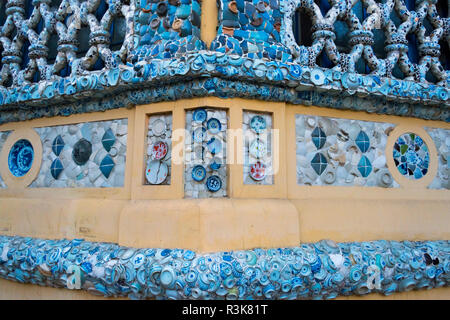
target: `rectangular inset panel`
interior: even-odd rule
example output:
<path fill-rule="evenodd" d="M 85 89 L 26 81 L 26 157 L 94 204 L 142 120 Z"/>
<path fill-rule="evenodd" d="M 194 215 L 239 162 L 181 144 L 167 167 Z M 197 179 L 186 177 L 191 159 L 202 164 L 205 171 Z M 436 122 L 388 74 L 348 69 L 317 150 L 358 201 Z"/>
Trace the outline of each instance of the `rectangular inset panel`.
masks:
<path fill-rule="evenodd" d="M 150 185 L 171 185 L 171 171 L 172 131 L 172 113 L 166 113 L 164 114 L 157 114 L 149 116 L 148 126 L 146 151 L 145 184 Z"/>
<path fill-rule="evenodd" d="M 243 136 L 244 140 L 243 147 L 244 156 L 243 177 L 244 184 L 257 185 L 272 185 L 274 182 L 273 174 L 272 141 L 272 114 L 252 111 L 243 111 Z"/>
<path fill-rule="evenodd" d="M 6 140 L 10 133 L 10 131 L 3 131 L 5 132 L 0 132 L 0 153 L 1 153 L 3 146 Z M 7 187 L 4 182 L 1 176 L 0 177 L 0 188 L 5 188 Z"/>
<path fill-rule="evenodd" d="M 443 129 L 439 128 L 433 128 L 425 127 L 425 129 L 432 139 L 435 144 L 438 156 L 438 168 L 436 176 L 432 182 L 428 187 L 430 189 L 450 189 L 450 183 L 449 179 L 450 171 L 450 130 Z"/>
<path fill-rule="evenodd" d="M 388 133 L 394 129 L 394 124 L 304 115 L 296 114 L 296 154 L 297 184 L 302 185 L 366 186 L 389 187 L 399 187 L 390 173 L 386 163 L 385 150 Z"/>
<path fill-rule="evenodd" d="M 227 174 L 226 149 L 226 144 L 227 124 L 228 120 L 226 111 L 212 108 L 198 108 L 186 112 L 185 162 L 185 198 L 227 197 Z"/>
<path fill-rule="evenodd" d="M 41 138 L 43 146 L 43 157 L 40 172 L 37 178 L 29 187 L 34 188 L 89 188 L 120 187 L 124 186 L 128 128 L 128 119 L 118 119 L 106 121 L 90 122 L 58 126 L 34 128 Z"/>

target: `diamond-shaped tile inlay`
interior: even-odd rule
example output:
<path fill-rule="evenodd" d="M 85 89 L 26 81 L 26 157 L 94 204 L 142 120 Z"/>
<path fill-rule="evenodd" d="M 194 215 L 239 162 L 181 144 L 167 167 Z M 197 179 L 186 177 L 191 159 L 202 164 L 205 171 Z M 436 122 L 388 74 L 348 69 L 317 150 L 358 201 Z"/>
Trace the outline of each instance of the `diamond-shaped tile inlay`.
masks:
<path fill-rule="evenodd" d="M 61 173 L 64 169 L 63 165 L 59 158 L 56 158 L 52 163 L 50 169 L 51 175 L 52 175 L 54 179 L 58 179 Z"/>
<path fill-rule="evenodd" d="M 65 145 L 65 143 L 61 135 L 58 135 L 54 140 L 52 144 L 52 149 L 55 155 L 58 156 L 59 156 Z"/>
<path fill-rule="evenodd" d="M 110 127 L 105 133 L 102 138 L 102 143 L 105 150 L 109 152 L 111 148 L 114 144 L 116 140 L 116 137 Z"/>
<path fill-rule="evenodd" d="M 356 144 L 363 154 L 364 153 L 369 150 L 370 144 L 370 140 L 368 136 L 365 132 L 361 130 L 358 135 L 355 141 Z"/>
<path fill-rule="evenodd" d="M 107 178 L 109 178 L 110 175 L 115 165 L 115 164 L 111 156 L 108 153 L 103 159 L 100 164 L 100 169 L 103 175 Z"/>
<path fill-rule="evenodd" d="M 317 153 L 311 161 L 311 165 L 317 174 L 320 175 L 324 172 L 327 166 L 328 162 L 325 156 L 321 153 Z"/>
<path fill-rule="evenodd" d="M 326 141 L 326 135 L 320 127 L 316 127 L 311 134 L 313 143 L 314 143 L 317 148 L 317 149 L 321 149 L 325 143 Z"/>
<path fill-rule="evenodd" d="M 365 156 L 363 155 L 360 160 L 357 167 L 362 176 L 365 178 L 370 174 L 372 170 L 372 166 L 369 159 Z"/>

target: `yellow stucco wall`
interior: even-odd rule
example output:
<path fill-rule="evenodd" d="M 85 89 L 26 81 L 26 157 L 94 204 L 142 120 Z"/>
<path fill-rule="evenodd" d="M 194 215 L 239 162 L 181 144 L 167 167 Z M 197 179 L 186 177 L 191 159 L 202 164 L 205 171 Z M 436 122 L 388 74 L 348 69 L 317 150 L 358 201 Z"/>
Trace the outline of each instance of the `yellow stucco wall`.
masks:
<path fill-rule="evenodd" d="M 128 118 L 127 159 L 124 188 L 25 188 L 39 173 L 40 163 L 36 163 L 25 181 L 8 174 L 7 161 L 0 161 L 0 171 L 9 188 L 0 190 L 0 234 L 50 238 L 82 238 L 92 241 L 114 242 L 125 246 L 171 248 L 187 248 L 202 252 L 260 247 L 274 247 L 293 246 L 303 242 L 313 242 L 329 238 L 337 242 L 377 240 L 441 240 L 450 238 L 450 200 L 447 190 L 430 190 L 425 188 L 437 171 L 436 149 L 430 148 L 431 163 L 428 177 L 416 183 L 410 183 L 394 170 L 390 171 L 401 188 L 316 186 L 299 186 L 296 182 L 296 164 L 295 113 L 341 118 L 394 123 L 396 127 L 386 144 L 387 160 L 392 152 L 393 136 L 403 130 L 418 130 L 429 146 L 431 140 L 424 130 L 424 126 L 450 129 L 450 124 L 395 116 L 382 116 L 365 113 L 242 99 L 223 99 L 211 97 L 158 103 L 129 109 L 42 119 L 1 125 L 0 131 L 14 130 L 17 137 L 24 135 L 34 144 L 40 143 L 32 128 L 84 122 Z M 148 117 L 152 113 L 172 112 L 174 128 L 185 128 L 185 110 L 202 106 L 218 107 L 226 110 L 229 118 L 228 127 L 232 129 L 242 128 L 242 110 L 255 110 L 273 113 L 273 129 L 279 129 L 279 171 L 275 174 L 274 185 L 244 185 L 242 181 L 242 148 L 240 143 L 232 144 L 233 136 L 228 137 L 227 154 L 240 161 L 229 165 L 228 199 L 184 199 L 183 164 L 172 163 L 172 177 L 170 186 L 144 185 L 144 155 Z M 5 295 L 3 288 L 11 288 L 9 297 L 22 294 L 59 298 L 68 297 L 76 293 L 54 293 L 51 288 L 33 289 L 28 293 L 28 286 L 0 280 L 0 292 Z M 448 288 L 425 292 L 409 292 L 399 296 L 410 298 L 450 297 Z M 0 156 L 3 160 L 9 148 L 3 148 Z M 172 137 L 172 145 L 178 141 L 178 137 Z"/>

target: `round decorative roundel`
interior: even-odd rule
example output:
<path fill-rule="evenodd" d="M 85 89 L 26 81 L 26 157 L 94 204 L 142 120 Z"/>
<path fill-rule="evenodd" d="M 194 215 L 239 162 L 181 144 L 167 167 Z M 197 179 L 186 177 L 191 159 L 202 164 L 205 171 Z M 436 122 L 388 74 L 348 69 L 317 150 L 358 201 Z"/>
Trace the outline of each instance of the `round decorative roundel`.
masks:
<path fill-rule="evenodd" d="M 428 173 L 430 158 L 428 147 L 419 135 L 412 133 L 405 133 L 398 138 L 394 145 L 393 152 L 394 163 L 400 173 L 410 179 L 419 179 Z"/>
<path fill-rule="evenodd" d="M 9 169 L 14 176 L 19 177 L 26 175 L 31 168 L 33 163 L 34 157 L 34 151 L 33 147 L 29 141 L 25 139 L 21 139 L 14 144 L 11 148 L 8 158 L 8 163 Z"/>
<path fill-rule="evenodd" d="M 78 165 L 84 165 L 89 159 L 92 153 L 92 143 L 87 140 L 83 138 L 82 138 L 74 145 L 72 155 L 74 162 Z"/>

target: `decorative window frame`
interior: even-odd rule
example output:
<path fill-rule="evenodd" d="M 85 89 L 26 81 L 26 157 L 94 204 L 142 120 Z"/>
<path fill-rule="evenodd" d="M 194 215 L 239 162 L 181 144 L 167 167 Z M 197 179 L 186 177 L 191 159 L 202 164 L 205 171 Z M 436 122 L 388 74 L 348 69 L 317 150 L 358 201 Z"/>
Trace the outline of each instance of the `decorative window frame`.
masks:
<path fill-rule="evenodd" d="M 184 163 L 175 163 L 173 153 L 173 148 L 184 142 L 184 130 L 177 131 L 182 135 L 174 135 L 175 130 L 179 128 L 184 128 L 185 118 L 184 110 L 178 102 L 162 102 L 160 103 L 145 105 L 140 105 L 136 106 L 135 117 L 135 133 L 133 165 L 131 176 L 135 177 L 132 182 L 131 195 L 131 199 L 140 200 L 149 199 L 162 200 L 182 198 L 184 194 L 183 181 L 183 171 Z M 149 122 L 149 118 L 153 115 L 164 114 L 172 114 L 172 132 L 171 139 L 172 143 L 170 153 L 171 151 L 171 182 L 167 185 L 157 185 L 145 184 L 146 153 L 147 147 L 147 138 Z M 181 151 L 178 156 L 184 157 L 184 147 Z"/>
<path fill-rule="evenodd" d="M 26 188 L 34 181 L 38 175 L 41 167 L 43 150 L 42 143 L 39 135 L 31 128 L 20 128 L 13 131 L 8 137 L 3 146 L 0 156 L 0 173 L 8 189 L 14 190 Z M 20 177 L 14 176 L 9 169 L 8 160 L 9 154 L 12 147 L 16 142 L 23 139 L 27 140 L 31 143 L 34 153 L 33 162 L 29 171 L 24 175 Z"/>
<path fill-rule="evenodd" d="M 106 198 L 114 200 L 122 200 L 129 199 L 131 188 L 131 172 L 134 137 L 134 131 L 129 129 L 134 128 L 134 110 L 122 109 L 117 109 L 106 112 L 98 112 L 72 115 L 67 117 L 57 117 L 36 119 L 25 122 L 8 123 L 0 126 L 0 131 L 11 131 L 2 149 L 0 156 L 0 171 L 3 179 L 7 187 L 0 190 L 0 197 L 17 197 L 17 193 L 26 198 L 70 199 L 91 198 Z M 127 146 L 124 183 L 124 187 L 96 188 L 91 187 L 85 188 L 30 188 L 28 187 L 37 177 L 40 171 L 43 153 L 41 140 L 34 128 L 49 127 L 82 123 L 87 122 L 107 121 L 128 118 Z M 28 173 L 22 177 L 16 177 L 11 174 L 8 167 L 8 157 L 11 146 L 20 139 L 26 139 L 30 141 L 34 149 L 34 161 L 32 167 Z"/>
<path fill-rule="evenodd" d="M 400 124 L 391 132 L 388 138 L 385 151 L 386 157 L 386 162 L 389 170 L 394 179 L 399 183 L 402 188 L 414 189 L 421 188 L 427 188 L 436 176 L 438 168 L 438 154 L 434 142 L 430 136 L 425 130 L 423 126 L 411 124 L 412 125 L 404 125 Z M 428 147 L 430 158 L 428 171 L 426 175 L 419 179 L 410 179 L 404 176 L 400 173 L 395 165 L 393 155 L 393 147 L 398 138 L 405 133 L 414 133 L 420 136 Z"/>
<path fill-rule="evenodd" d="M 393 199 L 429 199 L 434 196 L 438 199 L 449 191 L 445 189 L 432 190 L 427 188 L 436 176 L 438 168 L 438 156 L 434 141 L 425 130 L 424 127 L 433 127 L 447 129 L 450 125 L 437 121 L 430 121 L 392 116 L 382 116 L 346 110 L 335 110 L 312 106 L 286 104 L 286 150 L 296 150 L 295 114 L 299 114 L 333 118 L 350 119 L 363 121 L 384 122 L 392 123 L 396 127 L 389 134 L 386 141 L 385 154 L 387 167 L 393 178 L 400 186 L 399 188 L 390 188 L 387 194 L 385 188 L 379 187 L 335 186 L 309 186 L 297 184 L 296 165 L 296 152 L 286 153 L 287 172 L 293 173 L 287 176 L 287 199 L 302 200 L 307 199 L 312 200 L 323 199 L 325 194 L 331 199 L 340 198 L 351 199 L 355 197 L 355 189 L 359 199 L 375 200 L 388 198 Z M 428 146 L 430 157 L 429 171 L 423 178 L 416 180 L 402 176 L 396 167 L 392 156 L 394 144 L 398 137 L 407 132 L 413 132 L 418 134 Z"/>
<path fill-rule="evenodd" d="M 228 143 L 234 138 L 234 154 L 237 162 L 230 164 L 231 190 L 230 196 L 234 198 L 263 198 L 267 199 L 274 198 L 284 198 L 287 196 L 286 173 L 286 152 L 285 107 L 285 103 L 273 102 L 267 102 L 237 98 L 232 101 L 233 107 L 230 107 L 230 128 L 240 133 L 237 137 L 233 137 L 231 133 L 228 136 Z M 272 150 L 273 184 L 269 185 L 249 184 L 244 184 L 243 173 L 244 175 L 244 158 L 243 145 L 244 141 L 243 122 L 243 115 L 244 111 L 271 113 L 272 117 L 272 130 L 271 140 Z"/>

